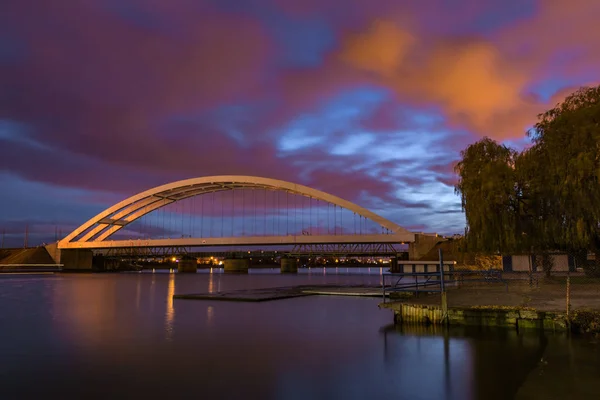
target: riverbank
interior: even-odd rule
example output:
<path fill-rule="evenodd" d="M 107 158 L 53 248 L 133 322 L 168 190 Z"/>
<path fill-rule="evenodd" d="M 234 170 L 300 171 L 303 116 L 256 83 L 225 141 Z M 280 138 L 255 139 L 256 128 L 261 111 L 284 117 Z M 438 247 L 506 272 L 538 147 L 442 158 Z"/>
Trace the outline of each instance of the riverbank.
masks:
<path fill-rule="evenodd" d="M 507 286 L 496 284 L 471 285 L 448 289 L 446 294 L 447 308 L 447 316 L 442 306 L 442 299 L 440 294 L 425 295 L 418 297 L 411 296 L 380 304 L 380 308 L 386 308 L 393 311 L 395 324 L 407 323 L 464 325 L 499 326 L 520 329 L 533 328 L 556 331 L 565 331 L 570 330 L 586 333 L 600 333 L 600 286 L 596 283 L 579 283 L 570 287 L 570 310 L 567 316 L 567 305 L 566 286 L 559 280 L 541 281 L 537 287 L 524 282 L 512 282 Z"/>

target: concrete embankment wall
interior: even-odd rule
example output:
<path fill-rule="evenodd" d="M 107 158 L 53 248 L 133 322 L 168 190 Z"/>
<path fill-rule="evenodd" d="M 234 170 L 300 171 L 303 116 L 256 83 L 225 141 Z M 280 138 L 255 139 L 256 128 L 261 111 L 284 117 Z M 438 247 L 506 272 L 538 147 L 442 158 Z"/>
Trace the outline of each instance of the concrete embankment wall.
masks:
<path fill-rule="evenodd" d="M 0 269 L 4 265 L 35 264 L 56 264 L 48 252 L 44 247 L 37 247 L 35 248 L 7 249 L 0 250 Z"/>
<path fill-rule="evenodd" d="M 439 325 L 446 324 L 450 325 L 477 326 L 511 327 L 518 329 L 540 329 L 556 331 L 567 331 L 568 327 L 566 316 L 561 313 L 544 312 L 520 308 L 499 307 L 471 307 L 449 308 L 445 317 L 441 307 L 437 306 L 413 304 L 395 302 L 380 305 L 384 308 L 390 308 L 394 313 L 394 323 L 399 324 L 410 324 Z"/>

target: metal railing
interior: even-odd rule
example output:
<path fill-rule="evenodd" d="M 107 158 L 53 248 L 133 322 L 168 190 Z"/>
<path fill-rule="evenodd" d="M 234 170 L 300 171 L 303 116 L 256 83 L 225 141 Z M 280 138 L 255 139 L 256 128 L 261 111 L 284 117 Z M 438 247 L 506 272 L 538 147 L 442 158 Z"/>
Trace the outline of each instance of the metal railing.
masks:
<path fill-rule="evenodd" d="M 505 285 L 505 290 L 508 291 L 508 282 L 502 276 L 502 271 L 498 270 L 454 270 L 455 262 L 444 262 L 442 252 L 440 249 L 439 254 L 439 262 L 427 262 L 428 265 L 435 265 L 436 271 L 427 271 L 427 266 L 425 265 L 422 272 L 416 272 L 416 265 L 421 264 L 418 262 L 404 262 L 412 265 L 412 272 L 400 272 L 394 272 L 382 275 L 382 292 L 383 302 L 386 303 L 386 297 L 395 292 L 407 292 L 418 293 L 422 292 L 433 293 L 440 293 L 445 297 L 446 287 L 449 286 L 458 287 L 465 283 L 477 282 L 490 283 L 501 283 Z M 386 286 L 386 277 L 390 284 Z M 448 266 L 448 271 L 445 270 L 445 266 Z"/>

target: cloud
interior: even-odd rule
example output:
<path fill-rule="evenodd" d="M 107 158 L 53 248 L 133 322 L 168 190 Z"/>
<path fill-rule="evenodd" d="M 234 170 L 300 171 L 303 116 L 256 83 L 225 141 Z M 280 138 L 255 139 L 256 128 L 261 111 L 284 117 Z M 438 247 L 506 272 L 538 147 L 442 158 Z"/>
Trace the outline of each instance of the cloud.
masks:
<path fill-rule="evenodd" d="M 12 177 L 7 190 L 16 185 L 15 176 L 24 184 L 44 183 L 39 197 L 61 192 L 80 218 L 121 198 L 162 183 L 197 176 L 228 174 L 262 175 L 307 184 L 370 208 L 393 220 L 429 227 L 423 230 L 462 230 L 463 217 L 454 211 L 459 201 L 451 188 L 456 178 L 451 168 L 461 149 L 484 134 L 509 143 L 521 143 L 525 129 L 535 122 L 537 114 L 554 105 L 579 86 L 595 82 L 599 65 L 600 29 L 595 21 L 600 5 L 594 0 L 530 1 L 425 0 L 418 2 L 355 0 L 249 0 L 245 3 L 202 0 L 85 2 L 64 0 L 59 8 L 55 3 L 26 0 L 7 0 L 0 7 L 0 170 Z M 29 209 L 49 210 L 41 201 L 30 201 Z"/>
<path fill-rule="evenodd" d="M 499 136 L 521 135 L 523 131 L 516 129 L 513 133 L 498 129 L 494 122 L 505 115 L 528 105 L 522 94 L 527 82 L 527 76 L 504 61 L 496 48 L 490 43 L 478 39 L 455 40 L 441 40 L 425 50 L 420 40 L 413 34 L 389 21 L 375 21 L 371 27 L 361 34 L 351 34 L 345 40 L 345 45 L 337 56 L 353 68 L 374 75 L 373 81 L 384 87 L 393 88 L 399 97 L 413 104 L 424 106 L 434 104 L 441 108 L 449 123 L 459 126 L 466 126 L 476 131 Z"/>
<path fill-rule="evenodd" d="M 409 51 L 416 43 L 415 38 L 408 32 L 401 29 L 393 23 L 389 21 L 378 20 L 373 23 L 366 32 L 359 34 L 353 34 L 346 38 L 344 46 L 340 52 L 339 57 L 342 61 L 356 68 L 378 75 L 385 79 L 393 79 L 398 72 L 401 66 L 405 63 L 405 59 Z"/>

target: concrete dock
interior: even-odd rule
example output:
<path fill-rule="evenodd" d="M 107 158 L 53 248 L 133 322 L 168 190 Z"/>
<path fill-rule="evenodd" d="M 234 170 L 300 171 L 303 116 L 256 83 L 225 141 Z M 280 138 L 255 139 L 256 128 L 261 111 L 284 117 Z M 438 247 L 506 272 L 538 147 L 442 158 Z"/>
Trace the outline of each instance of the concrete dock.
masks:
<path fill-rule="evenodd" d="M 316 295 L 350 296 L 373 297 L 382 297 L 382 292 L 381 287 L 371 286 L 338 286 L 325 285 L 321 286 L 302 286 L 280 287 L 257 289 L 228 291 L 215 293 L 183 294 L 174 295 L 173 299 L 204 300 L 236 301 L 251 302 L 256 302 L 276 300 L 281 300 L 291 298 Z"/>

